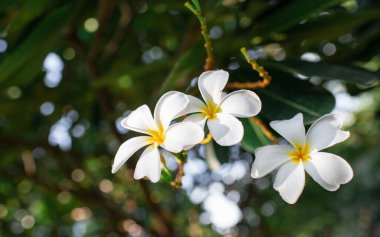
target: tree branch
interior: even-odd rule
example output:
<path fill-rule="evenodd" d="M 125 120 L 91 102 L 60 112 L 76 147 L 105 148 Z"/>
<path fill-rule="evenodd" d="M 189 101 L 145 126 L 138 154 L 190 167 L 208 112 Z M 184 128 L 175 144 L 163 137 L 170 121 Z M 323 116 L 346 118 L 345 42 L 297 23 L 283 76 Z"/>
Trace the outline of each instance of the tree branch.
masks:
<path fill-rule="evenodd" d="M 204 70 L 211 70 L 213 69 L 215 65 L 213 51 L 212 45 L 208 30 L 206 18 L 202 15 L 202 10 L 198 0 L 191 0 L 192 4 L 190 2 L 186 2 L 184 5 L 197 17 L 200 23 L 201 27 L 201 33 L 203 37 L 205 43 L 204 46 L 206 50 L 207 56 L 204 66 Z"/>
<path fill-rule="evenodd" d="M 244 83 L 238 82 L 232 82 L 227 84 L 227 88 L 234 89 L 248 89 L 263 88 L 268 87 L 270 83 L 272 78 L 271 77 L 265 69 L 257 63 L 254 59 L 250 59 L 247 53 L 245 47 L 241 48 L 241 51 L 248 63 L 251 64 L 253 70 L 257 71 L 259 75 L 259 76 L 264 79 L 262 81 L 254 82 L 248 82 Z"/>
<path fill-rule="evenodd" d="M 123 41 L 124 40 L 126 35 L 126 31 L 129 25 L 132 18 L 132 13 L 131 9 L 129 5 L 126 1 L 119 1 L 119 8 L 121 15 L 118 27 L 112 38 L 108 43 L 105 48 L 105 50 L 101 61 L 104 62 L 109 62 L 115 54 L 120 45 Z"/>

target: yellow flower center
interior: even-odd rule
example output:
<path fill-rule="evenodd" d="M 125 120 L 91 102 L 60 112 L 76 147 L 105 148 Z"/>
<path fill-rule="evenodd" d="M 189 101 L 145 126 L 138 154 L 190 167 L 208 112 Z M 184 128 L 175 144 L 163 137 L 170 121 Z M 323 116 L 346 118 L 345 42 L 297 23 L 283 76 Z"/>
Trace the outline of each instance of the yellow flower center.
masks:
<path fill-rule="evenodd" d="M 165 142 L 165 136 L 162 125 L 161 124 L 158 126 L 158 130 L 148 130 L 149 135 L 151 135 L 151 138 L 149 138 L 149 141 L 153 143 L 157 143 L 155 144 L 160 145 Z"/>
<path fill-rule="evenodd" d="M 303 162 L 307 162 L 310 158 L 311 160 L 309 153 L 310 155 L 310 149 L 308 144 L 302 145 L 295 144 L 295 149 L 289 152 L 289 155 L 293 162 L 298 163 L 301 161 Z"/>
<path fill-rule="evenodd" d="M 222 111 L 220 107 L 216 104 L 214 102 L 210 101 L 211 102 L 207 102 L 207 106 L 202 107 L 201 110 L 203 114 L 204 114 L 207 119 L 214 119 L 216 118 L 216 114 Z"/>

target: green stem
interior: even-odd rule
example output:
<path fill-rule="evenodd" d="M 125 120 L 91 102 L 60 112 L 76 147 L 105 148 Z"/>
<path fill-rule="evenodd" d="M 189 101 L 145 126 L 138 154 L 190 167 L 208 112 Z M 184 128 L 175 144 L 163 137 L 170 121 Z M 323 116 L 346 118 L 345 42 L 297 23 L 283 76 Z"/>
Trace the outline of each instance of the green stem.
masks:
<path fill-rule="evenodd" d="M 206 50 L 207 56 L 206 61 L 205 59 L 204 69 L 206 70 L 210 70 L 214 68 L 214 58 L 212 46 L 210 37 L 209 36 L 207 24 L 206 19 L 202 14 L 201 6 L 200 5 L 198 0 L 192 0 L 192 4 L 189 2 L 187 2 L 183 5 L 186 7 L 197 17 L 200 23 L 201 27 L 201 33 L 203 37 L 205 43 L 204 46 Z"/>

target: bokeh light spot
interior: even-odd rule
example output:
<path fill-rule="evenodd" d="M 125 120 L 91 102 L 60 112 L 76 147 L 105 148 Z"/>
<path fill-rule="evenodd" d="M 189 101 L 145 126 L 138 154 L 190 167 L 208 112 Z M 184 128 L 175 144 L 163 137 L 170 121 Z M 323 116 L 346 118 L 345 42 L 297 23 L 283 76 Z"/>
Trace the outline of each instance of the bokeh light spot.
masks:
<path fill-rule="evenodd" d="M 20 98 L 22 94 L 22 92 L 20 88 L 16 86 L 11 86 L 7 89 L 7 93 L 9 98 L 14 100 Z"/>
<path fill-rule="evenodd" d="M 51 115 L 54 111 L 55 108 L 53 103 L 48 101 L 48 102 L 43 103 L 40 107 L 40 113 L 45 116 L 47 116 Z"/>
<path fill-rule="evenodd" d="M 92 215 L 92 213 L 90 209 L 86 207 L 82 207 L 78 208 L 74 208 L 71 212 L 70 216 L 73 220 L 77 221 L 81 221 L 89 219 Z"/>
<path fill-rule="evenodd" d="M 33 228 L 33 227 L 35 223 L 35 221 L 34 217 L 30 215 L 27 215 L 23 217 L 21 221 L 21 226 L 25 229 L 29 229 Z"/>
<path fill-rule="evenodd" d="M 63 54 L 62 55 L 65 60 L 71 60 L 75 58 L 76 54 L 74 49 L 72 48 L 66 48 L 63 52 Z"/>
<path fill-rule="evenodd" d="M 2 53 L 6 51 L 8 46 L 7 41 L 6 41 L 2 39 L 0 39 L 0 53 Z"/>
<path fill-rule="evenodd" d="M 57 196 L 58 201 L 62 204 L 66 204 L 70 202 L 72 198 L 72 197 L 71 193 L 66 191 L 61 191 L 63 192 L 60 192 Z"/>
<path fill-rule="evenodd" d="M 76 169 L 72 171 L 71 176 L 74 181 L 79 182 L 83 181 L 85 178 L 85 172 L 83 170 L 79 169 Z"/>
<path fill-rule="evenodd" d="M 110 180 L 104 179 L 100 181 L 99 185 L 99 189 L 103 192 L 105 193 L 109 193 L 113 191 L 113 184 Z"/>
<path fill-rule="evenodd" d="M 97 19 L 95 18 L 88 18 L 84 23 L 84 27 L 86 31 L 91 32 L 95 32 L 98 28 L 99 24 Z"/>

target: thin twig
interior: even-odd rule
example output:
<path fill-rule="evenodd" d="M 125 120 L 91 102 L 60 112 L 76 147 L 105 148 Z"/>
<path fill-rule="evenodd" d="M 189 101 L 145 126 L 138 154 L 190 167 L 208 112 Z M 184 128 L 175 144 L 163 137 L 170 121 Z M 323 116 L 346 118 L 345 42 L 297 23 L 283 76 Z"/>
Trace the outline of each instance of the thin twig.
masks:
<path fill-rule="evenodd" d="M 184 174 L 184 164 L 186 163 L 187 157 L 187 152 L 183 152 L 178 156 L 180 157 L 175 156 L 175 158 L 179 166 L 177 176 L 176 181 L 171 184 L 173 187 L 177 189 L 181 187 L 182 185 L 182 178 Z"/>
<path fill-rule="evenodd" d="M 140 185 L 144 195 L 149 207 L 152 209 L 154 218 L 158 223 L 156 223 L 155 227 L 158 234 L 163 237 L 169 237 L 173 236 L 173 232 L 172 225 L 166 221 L 168 219 L 163 216 L 163 212 L 162 211 L 157 204 L 153 202 L 151 195 L 146 183 L 142 180 L 140 180 Z"/>
<path fill-rule="evenodd" d="M 264 135 L 268 137 L 272 142 L 277 144 L 278 142 L 277 138 L 271 133 L 271 132 L 260 119 L 256 117 L 252 117 L 251 119 L 250 117 L 250 120 L 260 127 L 260 128 L 264 134 Z"/>
<path fill-rule="evenodd" d="M 257 63 L 254 59 L 250 59 L 247 53 L 245 47 L 241 48 L 241 51 L 248 63 L 251 64 L 253 70 L 257 71 L 259 75 L 263 80 L 262 81 L 252 82 L 244 82 L 246 83 L 240 82 L 234 82 L 228 83 L 227 88 L 234 89 L 248 89 L 263 88 L 268 87 L 270 83 L 272 78 L 271 77 L 265 69 Z"/>
<path fill-rule="evenodd" d="M 97 61 L 99 55 L 102 50 L 100 46 L 103 39 L 103 35 L 106 24 L 109 17 L 113 11 L 113 10 L 116 5 L 114 0 L 100 0 L 98 8 L 97 18 L 98 18 L 99 25 L 94 37 L 91 43 L 89 50 L 87 54 L 87 62 L 96 66 L 96 59 Z"/>
<path fill-rule="evenodd" d="M 197 17 L 200 23 L 201 27 L 201 33 L 203 37 L 205 43 L 204 46 L 206 50 L 207 56 L 204 66 L 204 70 L 209 70 L 213 69 L 215 64 L 214 62 L 214 58 L 212 45 L 208 30 L 206 18 L 202 15 L 202 10 L 201 8 L 198 0 L 192 0 L 192 5 L 190 2 L 186 2 L 184 5 Z"/>
<path fill-rule="evenodd" d="M 210 133 L 198 144 L 207 144 L 212 141 L 212 136 Z"/>
<path fill-rule="evenodd" d="M 119 1 L 119 7 L 121 15 L 119 22 L 118 28 L 117 29 L 113 36 L 106 46 L 105 49 L 104 53 L 102 57 L 102 62 L 107 62 L 111 61 L 111 59 L 115 54 L 120 45 L 123 41 L 124 40 L 126 35 L 126 31 L 129 25 L 132 18 L 132 13 L 131 9 L 129 5 L 126 1 Z"/>
<path fill-rule="evenodd" d="M 160 153 L 160 158 L 162 166 L 163 171 L 165 172 L 168 177 L 168 179 L 169 177 L 171 182 L 173 178 L 173 174 L 172 173 L 167 166 L 164 156 Z"/>
<path fill-rule="evenodd" d="M 79 40 L 76 34 L 75 33 L 74 26 L 70 25 L 66 30 L 64 35 L 71 47 L 82 56 L 84 56 L 86 51 L 86 49 L 82 43 Z"/>

